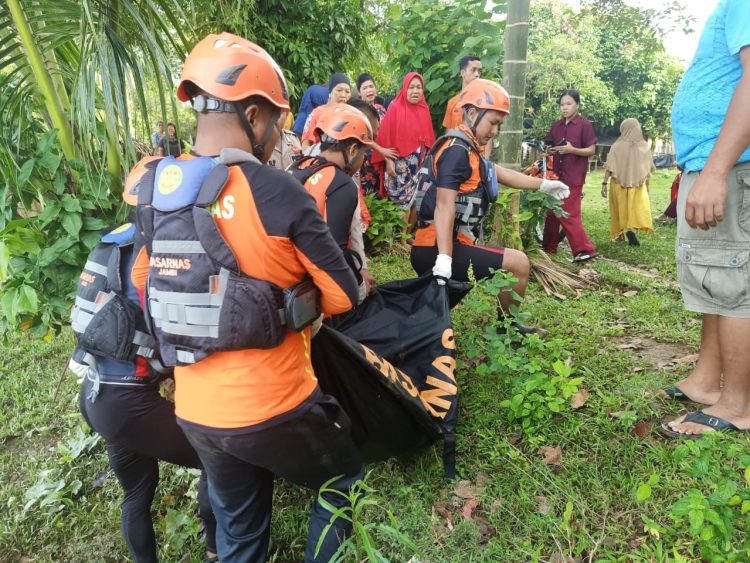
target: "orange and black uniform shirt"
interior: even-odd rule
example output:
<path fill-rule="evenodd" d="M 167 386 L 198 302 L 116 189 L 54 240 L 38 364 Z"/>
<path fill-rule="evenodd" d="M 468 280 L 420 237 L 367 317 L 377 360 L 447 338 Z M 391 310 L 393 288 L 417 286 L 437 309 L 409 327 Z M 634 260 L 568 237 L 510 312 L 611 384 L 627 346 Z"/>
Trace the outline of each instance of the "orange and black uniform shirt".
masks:
<path fill-rule="evenodd" d="M 328 225 L 332 236 L 342 250 L 349 248 L 351 226 L 358 202 L 359 192 L 357 185 L 351 177 L 336 166 L 326 166 L 311 174 L 309 169 L 326 161 L 323 157 L 306 158 L 292 168 L 292 175 L 303 184 L 314 198 L 321 214 Z"/>
<path fill-rule="evenodd" d="M 481 181 L 481 157 L 476 148 L 472 147 L 468 150 L 469 145 L 463 140 L 452 136 L 442 144 L 435 154 L 435 189 L 442 188 L 454 190 L 460 193 L 472 192 L 477 189 Z M 437 244 L 435 228 L 434 223 L 418 229 L 415 235 L 414 246 L 433 246 Z M 462 243 L 471 245 L 475 242 L 461 233 L 456 233 L 455 238 Z M 462 124 L 461 129 L 467 136 L 472 137 L 471 133 Z"/>
<path fill-rule="evenodd" d="M 445 130 L 457 128 L 461 125 L 463 118 L 463 111 L 459 108 L 456 107 L 460 94 L 460 93 L 450 99 L 447 104 L 446 110 L 442 124 Z"/>
<path fill-rule="evenodd" d="M 325 314 L 337 314 L 350 310 L 357 301 L 358 290 L 356 280 L 311 197 L 297 181 L 285 172 L 255 163 L 229 166 L 229 178 L 212 209 L 212 214 L 221 234 L 236 256 L 241 270 L 244 274 L 271 282 L 281 287 L 292 287 L 309 274 L 322 293 L 322 309 Z M 310 360 L 310 328 L 298 332 L 288 332 L 283 342 L 273 349 L 250 349 L 214 353 L 194 365 L 178 366 L 175 370 L 175 393 L 176 415 L 183 422 L 206 428 L 235 431 L 264 423 L 300 407 L 316 389 L 317 383 Z"/>

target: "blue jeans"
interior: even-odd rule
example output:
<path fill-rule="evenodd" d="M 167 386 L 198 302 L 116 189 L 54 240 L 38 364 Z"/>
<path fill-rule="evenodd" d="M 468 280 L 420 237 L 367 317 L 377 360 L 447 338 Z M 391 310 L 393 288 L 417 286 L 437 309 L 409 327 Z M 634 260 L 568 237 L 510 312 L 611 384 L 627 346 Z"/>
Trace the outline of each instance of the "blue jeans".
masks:
<path fill-rule="evenodd" d="M 358 453 L 351 439 L 349 418 L 334 398 L 316 391 L 311 399 L 313 405 L 300 415 L 278 424 L 240 433 L 224 432 L 182 423 L 185 434 L 198 453 L 208 476 L 210 500 L 217 520 L 217 547 L 221 563 L 263 563 L 266 559 L 269 543 L 274 475 L 316 491 L 326 482 L 338 476 L 327 488 L 347 493 L 352 485 L 363 476 L 363 467 Z M 334 521 L 326 534 L 316 558 L 315 552 L 321 534 L 330 521 L 331 513 L 318 502 L 317 497 L 312 506 L 308 538 L 305 553 L 305 562 L 327 563 L 351 530 L 351 523 L 340 518 Z M 336 508 L 347 506 L 348 500 L 335 493 L 323 493 L 323 498 Z"/>

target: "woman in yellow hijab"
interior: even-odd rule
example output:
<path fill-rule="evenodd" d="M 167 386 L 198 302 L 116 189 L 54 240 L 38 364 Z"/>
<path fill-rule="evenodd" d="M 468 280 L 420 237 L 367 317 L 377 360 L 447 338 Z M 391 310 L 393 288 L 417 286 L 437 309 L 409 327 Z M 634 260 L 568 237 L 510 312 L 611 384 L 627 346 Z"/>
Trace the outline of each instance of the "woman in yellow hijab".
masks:
<path fill-rule="evenodd" d="M 610 235 L 612 239 L 623 240 L 626 236 L 630 245 L 636 246 L 640 244 L 635 231 L 653 232 L 653 226 L 649 196 L 650 176 L 654 168 L 650 146 L 644 139 L 640 124 L 636 118 L 628 118 L 623 121 L 620 127 L 621 136 L 613 145 L 607 158 L 601 192 L 603 197 L 607 197 L 607 188 L 609 183 L 609 201 L 611 221 Z"/>

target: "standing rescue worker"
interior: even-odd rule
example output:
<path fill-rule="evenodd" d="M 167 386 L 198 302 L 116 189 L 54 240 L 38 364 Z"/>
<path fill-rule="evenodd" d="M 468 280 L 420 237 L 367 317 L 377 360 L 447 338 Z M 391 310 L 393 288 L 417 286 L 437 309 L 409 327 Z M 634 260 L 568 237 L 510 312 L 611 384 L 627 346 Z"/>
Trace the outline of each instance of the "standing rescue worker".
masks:
<path fill-rule="evenodd" d="M 468 281 L 468 270 L 471 265 L 476 279 L 490 278 L 495 270 L 503 269 L 513 274 L 518 280 L 512 291 L 501 291 L 499 314 L 503 318 L 515 303 L 513 292 L 523 297 L 527 286 L 530 269 L 528 257 L 519 250 L 477 245 L 476 241 L 481 238 L 481 226 L 491 204 L 497 197 L 498 183 L 523 189 L 538 189 L 559 199 L 566 198 L 570 190 L 562 182 L 535 178 L 495 165 L 483 157 L 481 147 L 486 146 L 496 135 L 510 107 L 508 94 L 499 84 L 485 79 L 474 79 L 460 94 L 457 106 L 463 113 L 463 121 L 457 129 L 449 130 L 446 135 L 436 141 L 426 159 L 417 185 L 418 227 L 411 253 L 411 263 L 419 275 L 431 270 L 436 277 Z M 523 334 L 534 332 L 543 334 L 544 330 L 513 324 Z"/>
<path fill-rule="evenodd" d="M 362 475 L 362 463 L 350 435 L 351 422 L 335 399 L 321 393 L 310 362 L 310 323 L 319 313 L 336 314 L 349 310 L 357 301 L 357 285 L 350 268 L 308 193 L 291 175 L 261 164 L 269 159 L 278 138 L 277 119 L 289 109 L 287 86 L 280 67 L 262 48 L 238 36 L 226 33 L 204 37 L 187 57 L 177 91 L 179 100 L 190 101 L 197 114 L 197 138 L 192 155 L 164 159 L 153 169 L 152 182 L 142 181 L 139 190 L 139 217 L 151 252 L 148 285 L 149 313 L 166 362 L 175 364 L 177 420 L 198 453 L 208 475 L 211 504 L 217 517 L 217 550 L 222 563 L 250 563 L 266 561 L 269 542 L 274 475 L 316 491 L 325 483 L 328 489 L 313 503 L 305 561 L 329 561 L 352 525 L 339 517 L 320 539 L 334 509 L 348 504 L 343 496 Z M 321 296 L 319 306 L 301 298 L 304 279 L 311 279 Z"/>
<path fill-rule="evenodd" d="M 155 361 L 155 343 L 146 330 L 142 311 L 143 281 L 136 278 L 147 272 L 133 267 L 143 247 L 134 224 L 126 224 L 107 233 L 92 252 L 80 277 L 72 318 L 72 327 L 78 338 L 78 345 L 70 362 L 70 369 L 82 379 L 79 401 L 80 410 L 88 425 L 105 439 L 109 462 L 124 492 L 124 499 L 121 506 L 121 531 L 133 560 L 137 563 L 156 563 L 158 559 L 151 511 L 159 478 L 159 460 L 201 470 L 200 459 L 176 421 L 174 404 L 160 395 L 159 384 L 167 371 Z M 216 522 L 209 502 L 206 475 L 202 471 L 198 492 L 199 513 L 205 528 L 206 562 L 216 561 Z M 121 311 L 130 308 L 135 322 L 132 340 L 111 332 L 104 317 L 119 301 Z M 123 346 L 118 359 L 101 351 L 117 341 Z M 128 179 L 129 183 L 146 169 L 137 166 Z M 158 372 L 145 359 L 152 355 L 151 364 L 160 367 Z"/>
<path fill-rule="evenodd" d="M 358 217 L 359 189 L 352 177 L 362 166 L 367 151 L 374 141 L 369 119 L 359 110 L 343 103 L 327 105 L 322 112 L 316 125 L 321 151 L 319 156 L 305 157 L 293 166 L 291 172 L 313 196 L 320 212 L 360 284 L 360 301 L 374 288 L 374 279 L 364 265 L 362 229 L 351 229 Z"/>

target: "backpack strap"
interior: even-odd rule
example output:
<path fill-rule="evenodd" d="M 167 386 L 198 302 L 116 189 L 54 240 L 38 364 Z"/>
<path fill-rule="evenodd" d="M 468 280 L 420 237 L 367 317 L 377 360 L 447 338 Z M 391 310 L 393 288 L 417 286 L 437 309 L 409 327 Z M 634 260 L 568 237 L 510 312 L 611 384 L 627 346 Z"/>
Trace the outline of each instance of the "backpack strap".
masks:
<path fill-rule="evenodd" d="M 219 231 L 218 226 L 210 211 L 210 206 L 218 199 L 219 195 L 224 188 L 229 178 L 229 167 L 223 164 L 218 164 L 207 175 L 202 184 L 192 210 L 196 231 L 203 249 L 214 262 L 232 271 L 239 272 L 239 263 L 234 253 Z"/>

